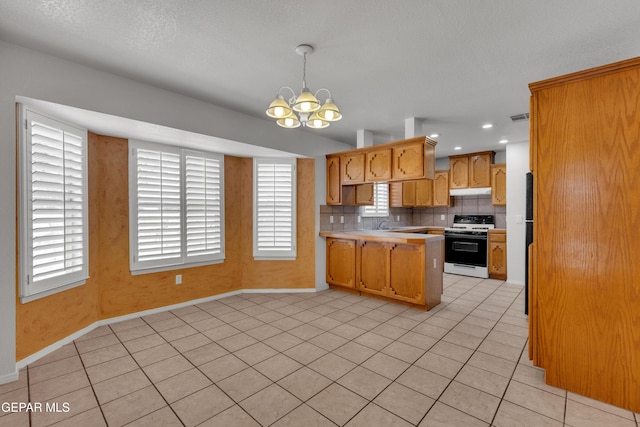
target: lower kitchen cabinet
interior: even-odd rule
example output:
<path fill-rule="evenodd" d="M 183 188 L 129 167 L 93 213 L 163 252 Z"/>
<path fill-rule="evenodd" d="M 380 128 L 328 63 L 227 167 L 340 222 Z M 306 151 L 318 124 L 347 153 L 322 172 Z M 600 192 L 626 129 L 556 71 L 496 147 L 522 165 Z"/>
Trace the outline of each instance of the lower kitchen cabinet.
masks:
<path fill-rule="evenodd" d="M 386 244 L 382 242 L 364 241 L 357 241 L 356 267 L 357 271 L 357 286 L 360 291 L 380 295 L 386 296 L 388 292 L 387 283 L 388 260 Z"/>
<path fill-rule="evenodd" d="M 489 265 L 488 269 L 490 278 L 501 280 L 507 280 L 507 259 L 506 236 L 506 230 L 489 230 L 488 237 L 488 261 Z"/>
<path fill-rule="evenodd" d="M 388 296 L 400 300 L 419 305 L 424 304 L 425 300 L 425 246 L 423 245 L 389 244 L 389 251 L 390 264 L 389 273 L 389 283 Z"/>
<path fill-rule="evenodd" d="M 327 283 L 351 288 L 355 288 L 356 245 L 355 240 L 339 239 L 327 239 L 326 244 L 326 279 Z"/>
<path fill-rule="evenodd" d="M 327 257 L 327 283 L 340 287 L 352 289 L 363 295 L 375 296 L 390 300 L 402 301 L 411 305 L 429 309 L 439 304 L 441 300 L 443 272 L 443 261 L 442 238 L 434 238 L 420 239 L 420 243 L 398 243 L 398 241 L 389 241 L 376 237 L 369 239 L 364 237 L 351 240 L 340 238 L 326 237 Z M 341 232 L 326 232 L 321 234 L 335 234 Z"/>

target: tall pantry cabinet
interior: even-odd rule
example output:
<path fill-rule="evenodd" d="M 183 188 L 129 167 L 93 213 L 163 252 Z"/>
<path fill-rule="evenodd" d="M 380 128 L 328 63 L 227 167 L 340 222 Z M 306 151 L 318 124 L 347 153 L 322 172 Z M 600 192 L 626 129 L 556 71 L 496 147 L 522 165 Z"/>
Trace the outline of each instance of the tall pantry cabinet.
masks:
<path fill-rule="evenodd" d="M 531 262 L 530 269 L 530 355 L 535 365 L 545 369 L 548 384 L 640 413 L 640 57 L 624 61 L 552 79 L 530 84 L 531 96 L 531 167 L 534 177 L 534 242 L 530 249 Z"/>

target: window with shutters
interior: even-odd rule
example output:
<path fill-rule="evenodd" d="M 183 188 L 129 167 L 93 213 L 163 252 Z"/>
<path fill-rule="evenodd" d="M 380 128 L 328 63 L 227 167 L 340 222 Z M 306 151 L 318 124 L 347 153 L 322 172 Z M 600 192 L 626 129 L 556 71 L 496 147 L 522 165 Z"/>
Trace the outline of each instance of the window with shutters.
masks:
<path fill-rule="evenodd" d="M 296 159 L 287 159 L 255 158 L 254 163 L 254 215 L 253 238 L 253 250 L 254 258 L 263 260 L 278 259 L 296 259 Z"/>
<path fill-rule="evenodd" d="M 194 151 L 166 145 L 130 140 L 129 182 L 130 208 L 130 268 L 133 273 L 145 273 L 199 265 L 213 264 L 224 260 L 224 156 L 213 153 Z"/>
<path fill-rule="evenodd" d="M 363 206 L 361 209 L 361 215 L 364 217 L 389 217 L 389 183 L 374 183 L 374 204 L 370 206 Z"/>
<path fill-rule="evenodd" d="M 88 276 L 87 146 L 87 131 L 39 114 L 21 105 L 20 111 L 19 178 L 19 220 L 20 224 L 19 257 L 20 296 L 23 303 L 84 284 Z"/>

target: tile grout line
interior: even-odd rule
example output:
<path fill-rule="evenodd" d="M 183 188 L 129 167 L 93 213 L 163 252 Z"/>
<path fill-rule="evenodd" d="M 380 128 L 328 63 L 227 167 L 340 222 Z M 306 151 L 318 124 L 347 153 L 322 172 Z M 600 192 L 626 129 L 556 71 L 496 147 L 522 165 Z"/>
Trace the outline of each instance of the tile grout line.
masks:
<path fill-rule="evenodd" d="M 78 348 L 77 347 L 75 340 L 72 342 L 82 365 L 85 376 L 91 388 L 92 392 L 97 404 L 103 419 L 106 425 L 109 426 L 101 404 L 94 389 L 94 385 L 88 375 L 85 364 L 84 360 L 82 358 Z M 73 416 L 80 415 L 77 414 Z M 84 411 L 83 413 L 88 411 Z M 74 417 L 69 417 L 72 418 Z"/>
<path fill-rule="evenodd" d="M 128 356 L 131 358 L 142 373 L 149 381 L 154 388 L 170 409 L 183 426 L 186 426 L 182 420 L 174 410 L 166 399 L 158 389 L 155 382 L 151 380 L 143 368 L 133 356 L 133 355 L 125 345 L 121 338 L 117 335 L 116 331 L 112 329 L 110 325 L 109 327 L 117 339 L 120 344 L 124 347 L 127 352 Z M 142 418 L 155 412 L 163 408 L 158 409 L 153 411 L 147 414 L 145 414 L 139 417 L 129 421 L 124 425 L 129 424 Z M 112 400 L 113 401 L 117 400 L 123 397 L 128 396 L 140 390 L 137 390 Z M 147 325 L 151 327 L 144 319 L 140 318 L 143 322 L 147 323 Z M 165 338 L 158 334 L 163 340 Z M 125 375 L 128 373 L 124 373 L 121 375 Z M 157 333 L 157 331 L 153 330 Z"/>
<path fill-rule="evenodd" d="M 451 384 L 459 374 L 462 369 L 466 366 L 468 362 L 478 350 L 487 337 L 495 327 L 495 326 L 508 310 L 507 308 L 487 334 L 473 351 L 473 353 L 469 356 L 461 368 L 456 374 L 449 382 L 447 386 L 443 390 L 435 401 L 434 403 L 439 402 L 450 407 L 452 406 L 446 404 L 445 402 L 441 402 L 440 399 L 444 394 Z M 457 326 L 460 324 L 479 307 L 490 297 L 503 286 L 506 282 L 504 281 L 490 293 L 481 301 L 476 304 L 472 310 L 456 323 L 456 325 L 450 328 L 448 333 L 446 334 L 435 343 L 434 346 L 439 342 L 443 340 L 443 338 Z M 472 289 L 470 288 L 462 294 L 457 297 L 447 305 L 448 305 L 465 295 Z M 463 411 L 460 411 L 470 416 L 483 422 L 485 421 Z M 520 294 L 520 291 L 513 299 L 513 300 L 509 307 L 515 302 Z M 429 411 L 420 419 L 420 423 L 424 421 L 425 417 L 428 415 Z M 494 419 L 500 404 L 494 413 L 490 425 Z M 482 282 L 473 285 L 474 287 L 481 283 Z M 467 386 L 477 390 L 475 387 Z M 485 391 L 479 390 L 480 391 L 486 393 Z M 517 367 L 517 361 L 516 363 L 516 369 Z M 459 280 L 464 280 L 463 278 Z M 477 369 L 482 369 L 481 367 Z M 501 398 L 500 402 L 503 400 Z M 506 387 L 505 392 L 506 394 Z M 457 409 L 458 408 L 452 408 Z"/>

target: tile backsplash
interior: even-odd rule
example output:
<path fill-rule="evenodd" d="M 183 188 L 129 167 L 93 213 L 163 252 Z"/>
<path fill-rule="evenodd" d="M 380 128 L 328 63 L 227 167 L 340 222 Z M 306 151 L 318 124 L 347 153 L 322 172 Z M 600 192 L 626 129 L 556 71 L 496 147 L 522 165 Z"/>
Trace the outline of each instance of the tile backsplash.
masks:
<path fill-rule="evenodd" d="M 391 226 L 440 226 L 445 227 L 453 225 L 453 215 L 460 214 L 494 214 L 497 228 L 506 228 L 506 206 L 492 206 L 491 201 L 491 196 L 455 196 L 454 205 L 450 207 L 418 208 L 390 208 L 390 217 L 382 218 L 376 217 L 374 218 L 360 216 L 360 207 L 352 206 L 334 206 L 320 205 L 320 230 L 325 231 L 332 231 L 362 229 L 375 229 L 381 220 L 388 219 Z M 356 220 L 360 217 L 360 223 Z M 333 216 L 333 223 L 330 222 Z"/>

